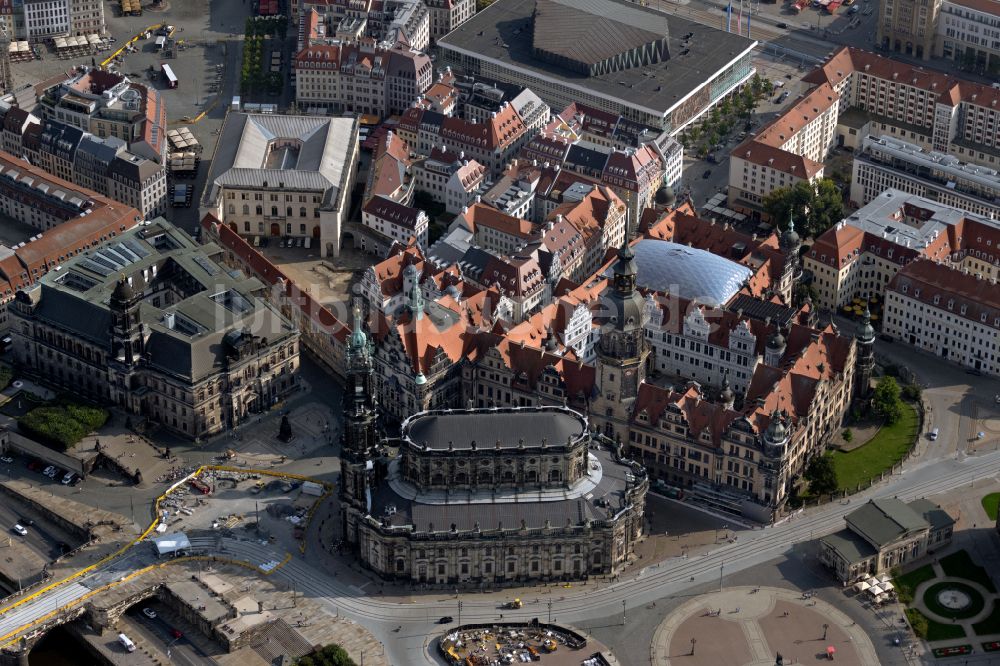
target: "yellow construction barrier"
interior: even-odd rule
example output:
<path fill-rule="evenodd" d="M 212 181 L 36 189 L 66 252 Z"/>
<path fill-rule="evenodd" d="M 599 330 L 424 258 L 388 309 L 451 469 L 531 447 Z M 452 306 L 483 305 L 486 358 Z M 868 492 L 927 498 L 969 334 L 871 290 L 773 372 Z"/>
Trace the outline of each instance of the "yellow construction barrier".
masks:
<path fill-rule="evenodd" d="M 160 503 L 168 497 L 170 493 L 187 483 L 190 479 L 198 477 L 207 470 L 236 472 L 240 473 L 255 474 L 305 481 L 321 484 L 329 492 L 319 498 L 314 507 L 333 491 L 333 484 L 315 478 L 302 475 L 265 470 L 249 469 L 225 466 L 206 465 L 199 467 L 196 471 L 173 484 L 162 494 L 154 500 L 154 516 L 152 521 L 142 534 L 118 550 L 90 565 L 71 574 L 66 577 L 45 586 L 22 598 L 0 609 L 0 615 L 18 607 L 66 583 L 70 582 L 87 574 L 124 553 L 149 536 L 155 529 L 160 521 Z"/>
<path fill-rule="evenodd" d="M 144 38 L 145 32 L 154 32 L 162 27 L 164 24 L 156 24 L 149 26 L 134 36 L 120 47 L 110 56 L 100 63 L 100 67 L 106 67 L 111 62 L 125 51 L 129 45 L 130 46 L 140 39 Z"/>
<path fill-rule="evenodd" d="M 79 605 L 96 595 L 109 590 L 118 585 L 129 581 L 153 570 L 184 562 L 197 561 L 210 561 L 233 565 L 248 569 L 262 575 L 267 576 L 284 566 L 291 558 L 291 553 L 286 553 L 285 559 L 269 571 L 263 570 L 258 566 L 246 561 L 215 555 L 205 555 L 178 557 L 167 561 L 150 565 L 126 575 L 119 579 L 108 583 L 85 594 L 72 602 L 26 624 L 0 637 L 0 649 L 4 649 L 17 643 L 16 638 L 33 627 L 43 624 L 66 610 Z"/>

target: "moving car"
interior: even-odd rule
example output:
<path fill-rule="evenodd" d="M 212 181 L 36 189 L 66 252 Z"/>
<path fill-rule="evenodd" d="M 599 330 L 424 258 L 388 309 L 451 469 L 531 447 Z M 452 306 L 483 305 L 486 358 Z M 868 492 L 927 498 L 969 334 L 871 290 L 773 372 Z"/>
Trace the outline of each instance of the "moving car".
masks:
<path fill-rule="evenodd" d="M 453 617 L 451 616 L 444 616 L 439 619 L 438 623 L 441 624 L 448 624 L 454 621 Z"/>
<path fill-rule="evenodd" d="M 702 174 L 702 178 L 704 179 L 708 179 L 711 175 L 712 174 L 711 170 L 707 170 Z"/>
<path fill-rule="evenodd" d="M 780 29 L 788 29 L 788 27 L 787 23 L 781 22 L 776 24 L 776 27 Z"/>
<path fill-rule="evenodd" d="M 21 536 L 27 536 L 28 532 L 23 526 L 19 524 L 15 524 L 12 529 L 17 534 Z"/>
<path fill-rule="evenodd" d="M 147 617 L 147 618 L 151 619 L 155 619 L 157 616 L 156 612 L 152 609 L 147 607 L 142 609 L 141 613 Z"/>

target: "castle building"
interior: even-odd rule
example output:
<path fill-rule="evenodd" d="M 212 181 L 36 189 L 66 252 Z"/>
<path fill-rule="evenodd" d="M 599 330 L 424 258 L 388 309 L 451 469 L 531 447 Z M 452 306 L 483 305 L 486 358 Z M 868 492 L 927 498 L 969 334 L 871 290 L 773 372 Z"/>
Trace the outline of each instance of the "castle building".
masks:
<path fill-rule="evenodd" d="M 10 309 L 14 362 L 20 373 L 42 379 L 48 384 L 98 402 L 109 403 L 189 438 L 209 436 L 240 424 L 253 414 L 266 411 L 300 387 L 297 382 L 299 333 L 285 317 L 259 297 L 265 288 L 259 280 L 228 272 L 216 262 L 222 251 L 213 244 L 199 248 L 187 234 L 160 219 L 113 236 L 64 262 L 29 289 L 19 290 Z"/>
<path fill-rule="evenodd" d="M 345 539 L 364 565 L 384 577 L 422 583 L 488 587 L 537 580 L 567 580 L 619 572 L 628 561 L 641 532 L 648 479 L 641 466 L 620 458 L 617 451 L 604 449 L 591 439 L 586 417 L 566 407 L 525 407 L 428 411 L 418 413 L 404 420 L 398 456 L 384 456 L 376 446 L 377 406 L 373 397 L 373 349 L 361 325 L 360 307 L 355 309 L 355 328 L 348 346 L 341 494 Z"/>

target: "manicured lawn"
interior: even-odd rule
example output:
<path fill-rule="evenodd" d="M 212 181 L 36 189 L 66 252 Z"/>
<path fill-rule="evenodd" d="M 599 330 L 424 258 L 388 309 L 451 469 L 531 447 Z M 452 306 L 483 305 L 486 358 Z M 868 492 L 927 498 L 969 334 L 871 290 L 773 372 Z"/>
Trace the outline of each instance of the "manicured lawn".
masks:
<path fill-rule="evenodd" d="M 929 619 L 917 610 L 912 608 L 906 608 L 905 613 L 915 634 L 919 637 L 931 642 L 935 641 L 948 640 L 965 637 L 965 632 L 961 625 L 953 624 L 942 624 Z"/>
<path fill-rule="evenodd" d="M 1000 602 L 994 601 L 990 615 L 982 621 L 973 625 L 973 628 L 976 634 L 982 636 L 996 634 L 1000 634 Z"/>
<path fill-rule="evenodd" d="M 929 586 L 923 595 L 923 600 L 928 609 L 938 616 L 945 618 L 967 619 L 978 615 L 985 608 L 985 602 L 982 595 L 975 589 L 968 585 L 954 582 L 941 582 Z M 968 595 L 970 602 L 969 606 L 960 610 L 952 610 L 939 603 L 938 596 L 942 591 L 954 589 Z"/>
<path fill-rule="evenodd" d="M 997 520 L 998 510 L 998 506 L 1000 506 L 1000 493 L 992 493 L 983 497 L 981 501 L 982 505 L 990 520 L 995 522 Z"/>
<path fill-rule="evenodd" d="M 902 416 L 894 425 L 882 427 L 872 440 L 860 447 L 848 452 L 834 451 L 831 455 L 837 473 L 838 489 L 854 492 L 859 485 L 889 469 L 901 460 L 916 439 L 919 421 L 916 409 L 908 403 L 902 402 Z"/>
<path fill-rule="evenodd" d="M 945 574 L 949 576 L 964 578 L 978 583 L 991 592 L 996 592 L 996 588 L 992 580 L 984 568 L 975 563 L 966 551 L 961 550 L 940 559 L 940 564 Z"/>
<path fill-rule="evenodd" d="M 893 578 L 893 582 L 896 588 L 897 595 L 902 603 L 911 603 L 916 589 L 921 583 L 931 580 L 936 577 L 932 565 L 925 565 L 921 567 L 902 575 Z"/>

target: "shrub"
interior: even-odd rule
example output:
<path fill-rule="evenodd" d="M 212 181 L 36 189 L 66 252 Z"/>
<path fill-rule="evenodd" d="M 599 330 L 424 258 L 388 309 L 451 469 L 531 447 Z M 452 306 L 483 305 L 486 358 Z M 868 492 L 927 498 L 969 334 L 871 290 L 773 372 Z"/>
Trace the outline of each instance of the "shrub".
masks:
<path fill-rule="evenodd" d="M 18 419 L 18 428 L 23 434 L 51 447 L 64 450 L 79 442 L 86 435 L 104 425 L 108 417 L 107 411 L 97 407 L 64 401 L 53 405 L 37 407 Z"/>
<path fill-rule="evenodd" d="M 330 644 L 300 658 L 297 662 L 298 666 L 356 666 L 356 664 L 342 647 L 336 644 Z"/>
<path fill-rule="evenodd" d="M 851 443 L 853 440 L 853 431 L 849 428 L 845 428 L 842 433 L 842 437 L 846 443 Z"/>

